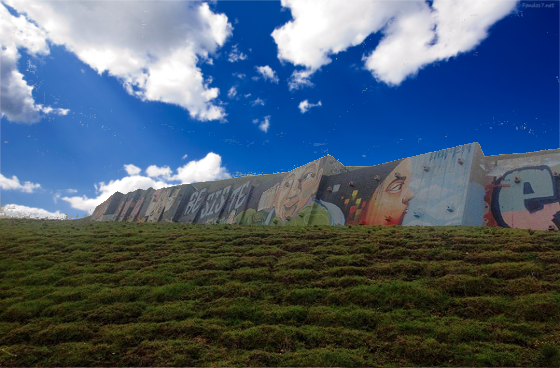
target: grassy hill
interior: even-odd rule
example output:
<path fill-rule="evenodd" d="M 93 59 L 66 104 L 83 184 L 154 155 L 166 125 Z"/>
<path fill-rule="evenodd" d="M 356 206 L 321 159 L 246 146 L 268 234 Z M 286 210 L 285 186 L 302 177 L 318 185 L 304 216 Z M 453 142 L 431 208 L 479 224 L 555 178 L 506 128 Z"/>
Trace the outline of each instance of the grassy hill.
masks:
<path fill-rule="evenodd" d="M 102 223 L 88 221 L 24 220 L 1 219 L 0 224 L 0 366 L 209 366 L 440 366 L 559 366 L 560 358 L 560 233 L 476 227 L 327 227 L 296 228 L 264 226 Z"/>

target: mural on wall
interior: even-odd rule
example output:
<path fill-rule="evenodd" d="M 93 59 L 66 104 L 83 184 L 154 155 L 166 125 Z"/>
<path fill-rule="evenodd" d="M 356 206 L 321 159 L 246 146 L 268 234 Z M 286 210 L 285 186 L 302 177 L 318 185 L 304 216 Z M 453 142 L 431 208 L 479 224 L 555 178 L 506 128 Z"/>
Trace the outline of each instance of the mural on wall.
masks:
<path fill-rule="evenodd" d="M 483 193 L 483 186 L 471 178 L 471 169 L 475 153 L 479 147 L 475 145 L 469 144 L 427 154 L 412 157 L 412 178 L 409 189 L 414 193 L 414 197 L 410 202 L 407 212 L 401 224 L 407 226 L 419 225 L 440 226 L 462 225 L 464 219 L 468 191 L 479 193 Z M 478 224 L 482 225 L 483 204 L 481 200 L 478 206 L 470 206 L 468 215 L 478 218 Z"/>
<path fill-rule="evenodd" d="M 236 178 L 219 181 L 180 185 L 167 188 L 140 190 L 124 195 L 117 192 L 96 208 L 91 218 L 100 221 L 157 222 L 174 222 L 208 224 L 256 224 L 276 226 L 323 225 L 400 225 L 405 226 L 428 225 L 480 225 L 542 230 L 559 230 L 560 224 L 560 149 L 528 154 L 501 155 L 486 157 L 477 142 L 369 167 L 345 167 L 331 156 L 324 157 L 286 173 L 255 176 L 250 179 Z"/>
<path fill-rule="evenodd" d="M 226 203 L 231 193 L 233 185 L 229 185 L 224 188 L 218 190 L 211 193 L 207 196 L 204 204 L 200 211 L 200 214 L 198 223 L 211 224 L 217 223 L 219 218 L 222 214 Z"/>
<path fill-rule="evenodd" d="M 412 171 L 411 158 L 406 158 L 399 162 L 399 163 L 384 180 L 381 181 L 370 198 L 362 204 L 364 210 L 356 215 L 360 220 L 359 224 L 368 225 L 401 225 L 407 210 L 409 202 L 415 195 L 410 188 L 410 183 L 412 179 Z"/>
<path fill-rule="evenodd" d="M 463 220 L 467 188 L 471 188 L 470 177 L 470 170 L 473 154 L 477 146 L 466 145 L 396 161 L 325 178 L 320 195 L 324 201 L 332 203 L 340 208 L 344 214 L 345 224 L 376 225 L 448 225 L 461 224 Z M 480 218 L 482 214 L 482 204 L 478 209 L 474 208 L 470 211 Z"/>
<path fill-rule="evenodd" d="M 217 223 L 228 224 L 241 223 L 242 212 L 243 213 L 247 207 L 248 200 L 252 189 L 251 181 L 249 180 L 239 185 L 231 191 L 229 198 L 223 207 L 221 215 L 220 214 L 217 220 Z M 235 222 L 236 217 L 239 221 Z"/>
<path fill-rule="evenodd" d="M 395 161 L 372 167 L 368 167 L 324 178 L 321 184 L 318 195 L 319 199 L 312 210 L 311 220 L 310 224 L 330 224 L 335 225 L 348 224 L 350 225 L 361 224 L 368 220 L 373 223 L 374 211 L 368 216 L 366 212 L 366 206 L 380 185 L 386 186 L 391 183 L 392 179 L 396 179 L 395 174 L 400 174 L 396 169 L 402 160 Z M 324 213 L 328 211 L 328 216 Z M 379 212 L 378 216 L 383 216 Z M 375 208 L 375 204 L 371 207 Z"/>
<path fill-rule="evenodd" d="M 128 197 L 124 206 L 120 214 L 118 214 L 116 221 L 126 221 L 130 215 L 134 207 L 134 205 L 141 195 L 143 191 L 141 190 L 137 190 L 129 194 Z"/>
<path fill-rule="evenodd" d="M 97 206 L 92 215 L 92 220 L 99 220 L 100 217 L 104 214 L 108 207 L 112 199 L 112 196 L 111 196 L 101 204 L 102 205 Z"/>
<path fill-rule="evenodd" d="M 202 205 L 208 193 L 208 187 L 204 187 L 206 188 L 199 189 L 193 192 L 190 196 L 182 214 L 178 222 L 187 223 L 195 223 L 197 218 L 198 212 Z"/>
<path fill-rule="evenodd" d="M 159 221 L 164 209 L 167 202 L 168 197 L 170 193 L 175 188 L 162 188 L 158 190 L 157 189 L 155 194 L 152 198 L 152 201 L 145 215 L 147 219 L 144 221 L 152 223 Z"/>
<path fill-rule="evenodd" d="M 494 226 L 541 230 L 556 230 L 560 229 L 560 162 L 560 158 L 544 157 L 541 161 L 533 157 L 498 161 L 489 161 L 485 197 L 485 208 L 484 221 L 487 226 Z"/>
<path fill-rule="evenodd" d="M 187 200 L 186 196 L 190 196 L 195 189 L 191 184 L 176 186 L 177 190 L 172 193 L 167 199 L 163 213 L 161 217 L 160 221 L 167 222 L 177 222 L 181 212 L 186 204 Z"/>
<path fill-rule="evenodd" d="M 324 160 L 320 159 L 309 163 L 293 170 L 284 175 L 272 179 L 267 183 L 259 186 L 259 191 L 255 190 L 255 194 L 251 196 L 251 202 L 246 210 L 234 217 L 234 222 L 240 224 L 288 225 L 304 225 L 309 218 L 310 210 L 322 177 Z"/>
<path fill-rule="evenodd" d="M 143 192 L 134 206 L 134 207 L 128 219 L 126 220 L 129 222 L 136 222 L 140 216 L 141 213 L 143 213 L 142 209 L 146 207 L 148 202 L 149 204 L 149 200 L 154 189 L 150 188 L 149 189 Z"/>

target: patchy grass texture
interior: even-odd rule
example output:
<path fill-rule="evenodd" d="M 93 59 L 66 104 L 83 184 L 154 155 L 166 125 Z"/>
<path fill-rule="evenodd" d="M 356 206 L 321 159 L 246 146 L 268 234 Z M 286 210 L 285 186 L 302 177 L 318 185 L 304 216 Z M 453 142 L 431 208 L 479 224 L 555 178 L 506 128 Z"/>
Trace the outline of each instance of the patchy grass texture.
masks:
<path fill-rule="evenodd" d="M 430 366 L 560 366 L 560 233 L 508 229 L 465 227 L 270 227 L 262 226 L 108 223 L 73 221 L 2 219 L 0 223 L 0 366 Z"/>

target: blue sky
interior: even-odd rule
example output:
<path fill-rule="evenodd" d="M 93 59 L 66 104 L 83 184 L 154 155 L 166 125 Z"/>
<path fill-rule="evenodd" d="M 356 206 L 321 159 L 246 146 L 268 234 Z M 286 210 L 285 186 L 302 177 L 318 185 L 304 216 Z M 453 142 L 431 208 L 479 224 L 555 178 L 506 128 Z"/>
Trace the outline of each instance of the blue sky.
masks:
<path fill-rule="evenodd" d="M 0 39 L 2 46 L 0 200 L 7 214 L 28 213 L 41 217 L 83 216 L 114 193 L 250 175 L 284 172 L 329 154 L 347 166 L 369 166 L 478 141 L 486 156 L 559 148 L 559 2 L 473 1 L 438 0 L 432 1 L 229 1 L 207 2 L 178 1 L 26 2 L 7 0 L 0 5 Z"/>

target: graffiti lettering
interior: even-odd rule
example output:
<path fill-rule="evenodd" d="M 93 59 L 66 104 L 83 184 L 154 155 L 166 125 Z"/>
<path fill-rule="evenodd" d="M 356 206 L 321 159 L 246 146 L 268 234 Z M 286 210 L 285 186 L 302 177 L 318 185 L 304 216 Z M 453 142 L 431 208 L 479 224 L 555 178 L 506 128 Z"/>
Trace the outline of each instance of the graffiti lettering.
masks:
<path fill-rule="evenodd" d="M 195 213 L 198 211 L 202 201 L 204 193 L 207 191 L 207 187 L 202 189 L 192 194 L 185 210 L 184 215 Z"/>
<path fill-rule="evenodd" d="M 219 213 L 225 203 L 227 194 L 228 194 L 232 186 L 230 186 L 212 193 L 208 196 L 206 201 L 205 206 L 201 212 L 201 218 L 203 218 L 214 214 Z"/>
<path fill-rule="evenodd" d="M 232 209 L 232 207 L 236 210 L 243 205 L 243 204 L 247 198 L 247 193 L 246 195 L 245 191 L 249 186 L 250 182 L 248 181 L 241 186 L 234 190 L 229 204 L 227 212 L 229 213 Z"/>

